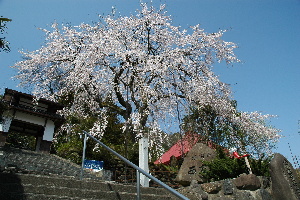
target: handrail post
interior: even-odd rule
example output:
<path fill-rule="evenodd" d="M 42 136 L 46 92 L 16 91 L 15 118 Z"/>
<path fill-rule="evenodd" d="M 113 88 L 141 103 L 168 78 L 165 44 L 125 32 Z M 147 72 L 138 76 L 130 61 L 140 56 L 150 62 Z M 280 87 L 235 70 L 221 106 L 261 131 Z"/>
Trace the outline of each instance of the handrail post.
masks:
<path fill-rule="evenodd" d="M 80 180 L 84 179 L 83 178 L 84 164 L 85 157 L 86 145 L 87 135 L 88 134 L 84 133 L 84 145 L 83 149 L 82 162 L 81 172 L 80 176 Z"/>
<path fill-rule="evenodd" d="M 137 186 L 136 185 L 137 188 L 137 200 L 140 200 L 141 199 L 140 194 L 140 173 L 137 169 L 136 172 L 136 177 L 137 181 L 136 179 L 137 184 L 136 182 Z"/>

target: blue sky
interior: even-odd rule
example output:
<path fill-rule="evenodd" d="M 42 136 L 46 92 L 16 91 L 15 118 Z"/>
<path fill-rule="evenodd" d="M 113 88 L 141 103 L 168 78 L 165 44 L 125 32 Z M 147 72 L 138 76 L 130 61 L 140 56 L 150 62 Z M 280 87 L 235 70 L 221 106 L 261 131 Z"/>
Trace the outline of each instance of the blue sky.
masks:
<path fill-rule="evenodd" d="M 265 114 L 279 115 L 276 119 L 272 120 L 271 124 L 282 131 L 283 138 L 279 142 L 275 151 L 281 153 L 293 162 L 289 147 L 291 148 L 293 155 L 299 158 L 300 152 L 300 137 L 298 123 L 300 119 L 300 30 L 300 0 L 164 0 L 153 0 L 154 6 L 165 2 L 168 13 L 172 16 L 174 24 L 185 28 L 191 25 L 199 24 L 208 32 L 215 32 L 220 29 L 229 31 L 224 35 L 224 40 L 235 42 L 239 47 L 236 51 L 237 56 L 243 62 L 232 66 L 215 65 L 214 69 L 222 81 L 231 84 L 234 96 L 238 103 L 238 109 L 244 111 L 260 111 Z M 25 92 L 29 92 L 15 86 L 19 83 L 10 78 L 17 73 L 8 67 L 22 59 L 18 51 L 23 49 L 34 50 L 39 49 L 44 41 L 44 34 L 37 28 L 48 28 L 55 21 L 59 23 L 70 23 L 75 26 L 82 22 L 89 23 L 98 20 L 98 14 L 110 14 L 113 5 L 121 15 L 129 15 L 139 8 L 139 0 L 26 0 L 0 0 L 0 16 L 11 18 L 13 21 L 7 24 L 8 28 L 6 38 L 10 43 L 11 53 L 0 53 L 0 93 L 3 93 L 5 87 Z"/>

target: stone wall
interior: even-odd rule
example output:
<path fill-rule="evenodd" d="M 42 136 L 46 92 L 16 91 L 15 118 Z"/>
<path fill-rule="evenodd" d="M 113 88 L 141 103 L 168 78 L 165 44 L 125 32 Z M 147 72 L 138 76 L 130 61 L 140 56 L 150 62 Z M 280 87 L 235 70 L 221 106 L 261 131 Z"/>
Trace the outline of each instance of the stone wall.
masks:
<path fill-rule="evenodd" d="M 54 174 L 64 176 L 69 176 L 77 178 L 80 178 L 81 172 L 81 166 L 80 166 L 60 157 L 55 155 L 36 152 L 8 147 L 0 147 L 0 171 L 11 170 L 22 173 L 32 174 L 49 175 Z M 87 171 L 84 171 L 83 178 L 97 179 L 110 178 L 110 175 L 108 178 L 102 171 L 102 177 L 100 177 L 96 174 L 93 174 Z"/>
<path fill-rule="evenodd" d="M 190 186 L 180 188 L 178 191 L 192 200 L 230 200 L 296 200 L 300 200 L 300 181 L 292 165 L 285 157 L 280 154 L 276 153 L 272 159 L 270 163 L 270 173 L 271 177 L 258 177 L 253 174 L 243 174 L 238 177 L 234 179 L 229 179 L 208 183 L 198 184 L 200 183 L 196 180 L 191 181 Z"/>
<path fill-rule="evenodd" d="M 178 189 L 179 192 L 186 196 L 191 200 L 272 200 L 273 198 L 271 194 L 271 182 L 270 178 L 264 177 L 258 177 L 253 174 L 243 174 L 239 177 L 234 179 L 229 179 L 208 183 L 198 184 L 198 181 L 192 181 L 190 186 Z"/>

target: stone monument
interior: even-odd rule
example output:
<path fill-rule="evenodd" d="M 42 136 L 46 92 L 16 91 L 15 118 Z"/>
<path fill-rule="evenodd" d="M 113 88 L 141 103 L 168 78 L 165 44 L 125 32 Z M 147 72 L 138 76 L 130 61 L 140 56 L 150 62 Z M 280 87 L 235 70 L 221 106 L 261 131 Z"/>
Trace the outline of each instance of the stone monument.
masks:
<path fill-rule="evenodd" d="M 216 150 L 213 149 L 202 143 L 196 143 L 193 147 L 188 153 L 186 157 L 185 157 L 182 165 L 181 166 L 175 181 L 185 186 L 190 185 L 191 181 L 195 180 L 200 183 L 204 182 L 200 174 L 202 167 L 203 166 L 202 161 L 210 161 L 217 157 L 215 156 L 217 155 Z"/>
<path fill-rule="evenodd" d="M 272 183 L 272 195 L 274 200 L 299 200 L 300 198 L 300 182 L 292 165 L 291 164 L 285 157 L 278 153 L 276 153 L 270 163 L 270 171 Z"/>

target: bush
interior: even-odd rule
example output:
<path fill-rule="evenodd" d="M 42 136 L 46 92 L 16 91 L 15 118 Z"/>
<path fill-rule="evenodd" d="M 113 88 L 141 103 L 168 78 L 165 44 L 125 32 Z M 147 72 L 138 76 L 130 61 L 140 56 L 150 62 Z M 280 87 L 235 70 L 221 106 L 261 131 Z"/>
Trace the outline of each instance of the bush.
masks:
<path fill-rule="evenodd" d="M 53 145 L 56 151 L 56 154 L 61 157 L 69 160 L 77 164 L 81 164 L 82 160 L 83 144 L 82 139 L 79 138 L 79 135 L 72 135 L 67 142 L 58 143 L 54 143 Z"/>
<path fill-rule="evenodd" d="M 247 167 L 244 159 L 242 159 L 232 158 L 225 154 L 222 148 L 217 148 L 217 158 L 211 161 L 203 161 L 203 165 L 202 170 L 200 173 L 204 179 L 204 180 L 209 181 L 207 182 L 221 180 L 229 178 L 235 178 L 244 173 L 249 173 L 249 171 Z M 253 174 L 254 174 L 258 176 L 270 176 L 269 171 L 269 167 L 270 157 L 266 158 L 262 157 L 264 158 L 257 160 L 250 158 L 249 157 L 249 161 Z"/>
<path fill-rule="evenodd" d="M 74 133 L 69 135 L 63 135 L 56 137 L 56 141 L 52 144 L 52 153 L 56 154 L 61 157 L 69 160 L 77 164 L 82 164 L 83 142 L 83 138 L 80 138 L 79 134 Z M 91 160 L 95 160 L 104 161 L 104 167 L 106 168 L 115 165 L 119 159 L 107 150 L 100 146 L 96 145 L 96 142 L 91 139 L 87 139 L 85 159 Z M 137 143 L 129 143 L 126 154 L 125 151 L 125 145 L 120 142 L 121 144 L 110 143 L 112 142 L 105 137 L 109 136 L 107 133 L 101 140 L 104 144 L 111 148 L 135 164 L 138 164 L 138 160 L 139 156 L 138 154 L 139 150 L 138 149 L 139 147 Z"/>
<path fill-rule="evenodd" d="M 264 156 L 257 160 L 250 158 L 249 160 L 250 164 L 253 174 L 257 175 L 258 176 L 264 176 L 269 177 L 270 175 L 270 170 L 269 165 L 272 157 L 271 156 L 267 157 Z"/>
<path fill-rule="evenodd" d="M 247 168 L 245 163 L 243 159 L 233 159 L 226 155 L 222 149 L 221 148 L 217 148 L 217 158 L 211 161 L 203 161 L 203 165 L 201 173 L 202 177 L 209 182 L 212 181 L 220 180 L 228 178 L 234 178 L 243 173 L 247 173 Z"/>

